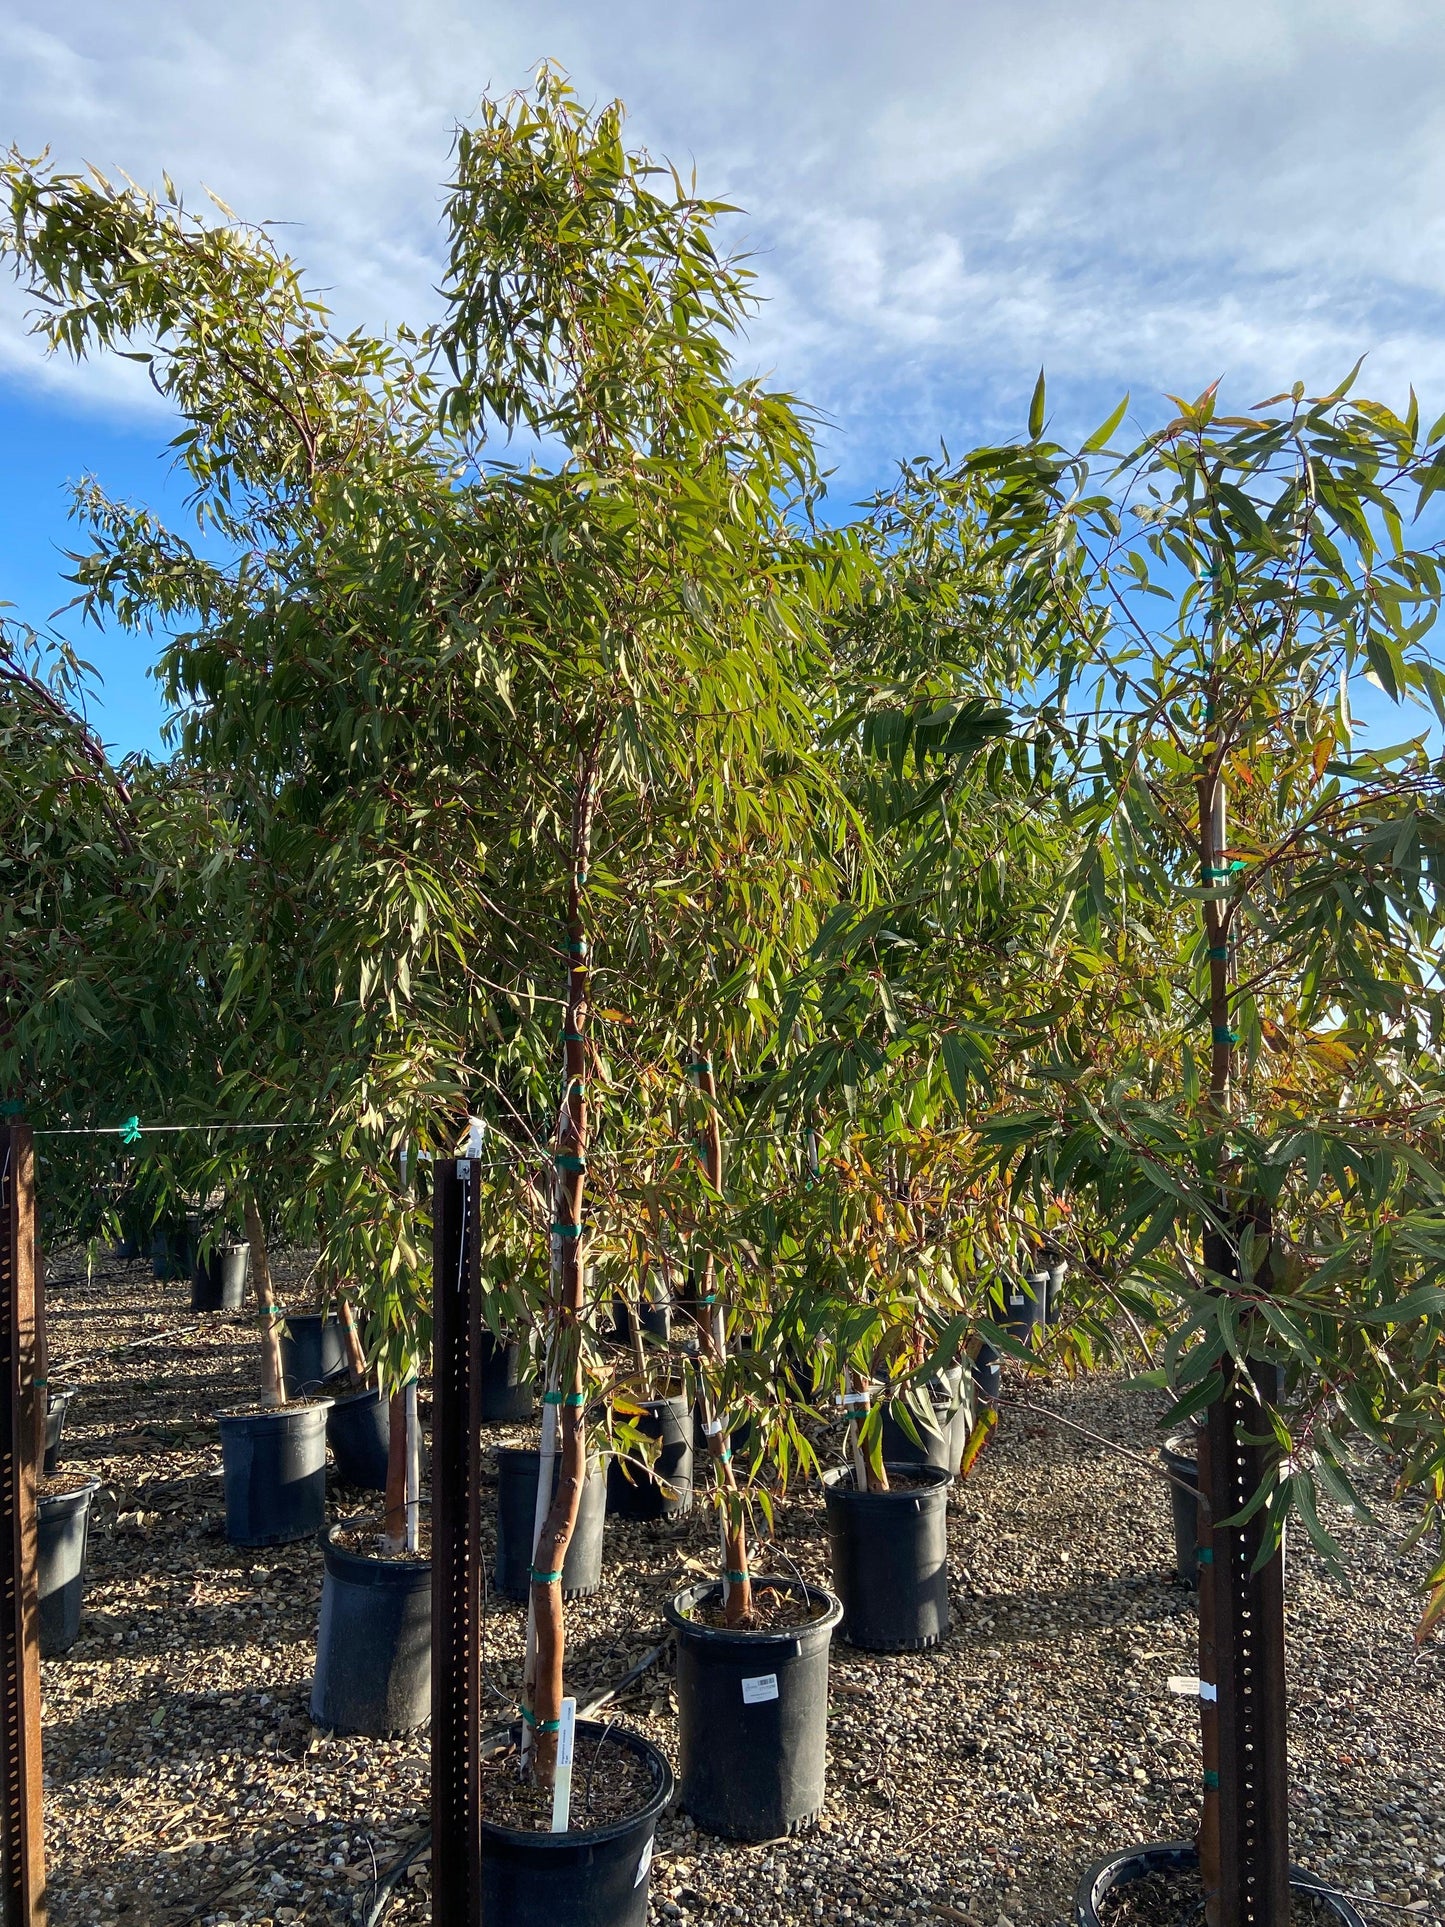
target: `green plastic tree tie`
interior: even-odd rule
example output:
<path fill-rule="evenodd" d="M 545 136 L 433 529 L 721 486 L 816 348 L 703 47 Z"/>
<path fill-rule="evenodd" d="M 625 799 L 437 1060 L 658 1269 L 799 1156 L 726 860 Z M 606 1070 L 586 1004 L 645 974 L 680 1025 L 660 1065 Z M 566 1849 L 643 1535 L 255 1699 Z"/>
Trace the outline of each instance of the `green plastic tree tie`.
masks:
<path fill-rule="evenodd" d="M 688 1074 L 710 1072 L 712 1067 L 710 1060 L 701 1060 L 688 1065 Z"/>
<path fill-rule="evenodd" d="M 133 1115 L 125 1120 L 118 1128 L 122 1144 L 130 1144 L 139 1142 L 141 1135 L 141 1128 L 138 1116 Z"/>
<path fill-rule="evenodd" d="M 531 1583 L 547 1585 L 560 1582 L 562 1575 L 560 1570 L 547 1573 L 540 1572 L 534 1567 L 530 1567 L 529 1574 Z"/>
<path fill-rule="evenodd" d="M 24 1104 L 21 1100 L 8 1099 L 0 1101 L 0 1117 L 18 1117 L 22 1115 L 24 1110 Z"/>
<path fill-rule="evenodd" d="M 1212 1026 L 1211 1033 L 1213 1042 L 1233 1045 L 1238 1042 L 1238 1033 L 1226 1026 Z"/>
<path fill-rule="evenodd" d="M 1206 1789 L 1217 1790 L 1220 1784 L 1218 1771 L 1211 1769 L 1205 1769 L 1203 1775 L 1203 1783 Z"/>
<path fill-rule="evenodd" d="M 1204 1565 L 1212 1565 L 1214 1561 L 1213 1547 L 1198 1548 L 1197 1557 L 1198 1563 Z"/>
<path fill-rule="evenodd" d="M 554 1161 L 556 1168 L 571 1171 L 584 1171 L 587 1167 L 587 1159 L 581 1154 L 565 1153 L 556 1155 Z"/>
<path fill-rule="evenodd" d="M 520 1711 L 523 1721 L 535 1731 L 541 1733 L 551 1733 L 560 1731 L 560 1720 L 538 1720 L 529 1707 L 522 1706 Z"/>
<path fill-rule="evenodd" d="M 743 1583 L 747 1581 L 749 1576 L 746 1572 L 732 1569 L 727 1569 L 724 1576 L 730 1583 Z"/>
<path fill-rule="evenodd" d="M 1222 946 L 1209 946 L 1207 953 L 1209 960 L 1227 961 L 1229 954 L 1228 945 Z"/>
<path fill-rule="evenodd" d="M 37 1376 L 31 1381 L 36 1388 L 48 1388 L 48 1378 Z"/>
<path fill-rule="evenodd" d="M 575 1239 L 581 1237 L 583 1228 L 580 1224 L 553 1223 L 551 1229 L 553 1234 L 565 1239 Z"/>

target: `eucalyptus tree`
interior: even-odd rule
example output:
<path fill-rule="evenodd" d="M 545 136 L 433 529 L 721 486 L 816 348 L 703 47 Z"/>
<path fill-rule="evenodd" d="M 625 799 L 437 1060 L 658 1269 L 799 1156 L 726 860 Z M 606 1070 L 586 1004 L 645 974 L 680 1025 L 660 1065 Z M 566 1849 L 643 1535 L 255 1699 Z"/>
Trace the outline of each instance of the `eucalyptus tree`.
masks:
<path fill-rule="evenodd" d="M 533 94 L 484 108 L 457 140 L 446 317 L 436 330 L 386 339 L 338 330 L 270 236 L 222 210 L 197 217 L 168 182 L 162 198 L 10 157 L 1 244 L 42 302 L 38 326 L 57 350 L 138 353 L 184 423 L 176 444 L 203 540 L 90 489 L 80 505 L 91 543 L 75 567 L 87 611 L 167 631 L 160 658 L 184 753 L 218 785 L 258 882 L 274 875 L 297 922 L 286 948 L 301 976 L 276 985 L 267 959 L 238 949 L 230 991 L 259 1021 L 307 1006 L 308 1051 L 282 1118 L 336 1117 L 391 1154 L 452 1142 L 468 1111 L 524 1137 L 563 1010 L 564 1102 L 552 1149 L 551 1385 L 561 1405 L 563 1477 L 536 1556 L 539 1573 L 559 1569 L 576 1510 L 581 1454 L 582 1207 L 592 1101 L 626 1125 L 626 1088 L 611 1088 L 593 1010 L 605 1008 L 631 1063 L 672 1072 L 688 1129 L 712 1110 L 707 1088 L 687 1096 L 688 1063 L 747 1063 L 782 956 L 810 937 L 841 871 L 865 866 L 817 741 L 814 688 L 827 674 L 817 615 L 857 567 L 848 545 L 811 531 L 812 454 L 806 425 L 788 399 L 731 374 L 731 341 L 748 305 L 747 273 L 715 251 L 716 206 L 623 145 L 620 108 L 584 113 L 559 77 L 545 69 Z M 556 1583 L 535 1584 L 538 1660 L 526 1707 L 546 1779 L 561 1696 L 561 1611 Z M 746 1571 L 740 1507 L 728 1501 L 726 1570 Z M 487 437 L 524 434 L 532 459 L 500 460 Z M 408 1318 L 422 1329 L 427 1280 L 409 1281 Z"/>
<path fill-rule="evenodd" d="M 1413 398 L 1404 417 L 1344 386 L 1321 399 L 1296 388 L 1242 416 L 1221 416 L 1211 389 L 1123 455 L 1106 450 L 1123 409 L 1080 451 L 1045 439 L 1041 385 L 1027 442 L 971 456 L 967 470 L 987 488 L 1005 619 L 1033 624 L 1050 638 L 1051 673 L 1034 688 L 1034 712 L 1074 754 L 1058 793 L 1072 857 L 1049 937 L 1111 994 L 1094 1022 L 1054 1028 L 991 1130 L 1001 1175 L 1026 1190 L 1089 1193 L 1118 1231 L 1121 1274 L 1154 1309 L 1175 1421 L 1203 1411 L 1201 1487 L 1213 1510 L 1201 1616 L 1205 1775 L 1202 1852 L 1211 1923 L 1288 1918 L 1281 1532 L 1293 1512 L 1328 1560 L 1338 1553 L 1318 1510 L 1319 1491 L 1365 1514 L 1351 1467 L 1352 1439 L 1389 1452 L 1404 1485 L 1421 1484 L 1436 1528 L 1445 1452 L 1445 1179 L 1441 1135 L 1440 863 L 1445 852 L 1445 773 L 1431 736 L 1445 716 L 1445 685 L 1431 647 L 1442 586 L 1440 545 L 1410 535 L 1445 476 L 1445 420 L 1423 433 Z M 1422 702 L 1404 741 L 1381 745 L 1351 704 L 1365 678 L 1399 710 Z"/>

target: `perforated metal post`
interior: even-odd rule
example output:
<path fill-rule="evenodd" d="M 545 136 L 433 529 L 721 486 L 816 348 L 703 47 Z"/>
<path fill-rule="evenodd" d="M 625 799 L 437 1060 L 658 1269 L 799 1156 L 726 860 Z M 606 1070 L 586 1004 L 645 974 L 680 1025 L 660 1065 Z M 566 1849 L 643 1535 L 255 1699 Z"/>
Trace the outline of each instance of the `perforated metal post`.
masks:
<path fill-rule="evenodd" d="M 472 1234 L 481 1174 L 479 1160 L 437 1159 L 434 1175 L 434 1382 L 432 1520 L 433 1539 L 432 1802 L 433 1916 L 444 1927 L 479 1927 L 480 1918 L 481 1540 L 480 1445 L 480 1241 Z"/>
<path fill-rule="evenodd" d="M 0 1126 L 0 1702 L 0 1917 L 7 1927 L 43 1927 L 47 1914 L 44 1860 L 36 1560 L 35 1345 L 36 1341 L 34 1159 L 30 1127 L 17 1123 Z"/>
<path fill-rule="evenodd" d="M 1220 1883 L 1216 1927 L 1287 1927 L 1290 1919 L 1283 1558 L 1279 1551 L 1254 1572 L 1264 1532 L 1263 1508 L 1240 1527 L 1218 1523 L 1239 1513 L 1268 1474 L 1274 1449 L 1265 1412 L 1247 1382 L 1231 1377 L 1222 1396 L 1209 1407 L 1207 1449 L 1202 1455 L 1202 1488 L 1210 1507 L 1212 1559 L 1200 1569 L 1201 1593 L 1209 1586 L 1208 1615 L 1216 1668 L 1217 1808 Z M 1238 1276 L 1238 1267 L 1221 1240 L 1209 1239 L 1205 1261 L 1219 1273 Z M 1256 1287 L 1270 1288 L 1267 1271 L 1255 1277 Z"/>

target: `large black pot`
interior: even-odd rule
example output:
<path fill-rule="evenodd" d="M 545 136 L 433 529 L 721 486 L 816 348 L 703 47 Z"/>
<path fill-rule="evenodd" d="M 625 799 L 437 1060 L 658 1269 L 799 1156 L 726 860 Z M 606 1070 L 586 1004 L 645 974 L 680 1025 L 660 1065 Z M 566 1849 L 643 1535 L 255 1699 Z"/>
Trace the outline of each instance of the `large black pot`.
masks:
<path fill-rule="evenodd" d="M 481 1335 L 480 1398 L 480 1416 L 483 1423 L 521 1423 L 531 1417 L 535 1408 L 535 1381 L 522 1376 L 523 1346 L 519 1338 L 498 1339 L 488 1330 Z"/>
<path fill-rule="evenodd" d="M 657 1302 L 645 1297 L 637 1301 L 636 1308 L 643 1345 L 665 1347 L 670 1343 L 672 1324 L 672 1307 L 669 1301 Z M 613 1300 L 614 1337 L 624 1343 L 631 1344 L 631 1328 L 627 1301 L 618 1294 Z"/>
<path fill-rule="evenodd" d="M 203 1259 L 197 1259 L 191 1278 L 191 1310 L 207 1312 L 236 1312 L 243 1309 L 249 1270 L 249 1243 L 244 1241 L 216 1247 Z"/>
<path fill-rule="evenodd" d="M 158 1283 L 187 1278 L 191 1273 L 196 1240 L 193 1227 L 187 1223 L 156 1225 L 152 1235 L 150 1253 L 153 1277 Z"/>
<path fill-rule="evenodd" d="M 1099 1905 L 1111 1891 L 1121 1885 L 1157 1873 L 1185 1873 L 1198 1868 L 1198 1852 L 1191 1843 L 1173 1842 L 1151 1845 L 1111 1855 L 1090 1867 L 1080 1880 L 1075 1897 L 1075 1919 L 1078 1927 L 1100 1927 Z M 1332 1892 L 1305 1870 L 1291 1865 L 1290 1881 L 1293 1891 L 1313 1893 L 1347 1927 L 1365 1927 L 1361 1917 L 1344 1897 Z"/>
<path fill-rule="evenodd" d="M 927 1400 L 934 1417 L 931 1429 L 913 1408 L 899 1398 L 883 1411 L 881 1446 L 885 1463 L 935 1466 L 951 1474 L 956 1473 L 968 1435 L 968 1412 L 962 1396 L 962 1368 L 954 1367 L 926 1387 Z M 917 1441 L 909 1436 L 899 1415 L 905 1409 L 917 1435 Z"/>
<path fill-rule="evenodd" d="M 1161 1457 L 1167 1469 L 1173 1476 L 1169 1484 L 1175 1548 L 1175 1565 L 1178 1578 L 1197 1588 L 1199 1581 L 1198 1550 L 1198 1458 L 1187 1448 L 1191 1442 L 1180 1434 L 1166 1440 L 1161 1450 Z M 1193 1490 L 1182 1489 L 1181 1479 Z"/>
<path fill-rule="evenodd" d="M 325 1562 L 310 1718 L 318 1727 L 385 1738 L 412 1731 L 429 1716 L 431 1689 L 431 1564 L 429 1556 L 394 1558 L 355 1552 L 336 1543 L 336 1535 L 346 1528 L 337 1525 L 319 1535 Z M 348 1522 L 349 1526 L 373 1530 L 375 1519 Z"/>
<path fill-rule="evenodd" d="M 686 1588 L 663 1608 L 676 1637 L 679 1758 L 683 1806 L 704 1830 L 729 1838 L 766 1841 L 799 1830 L 815 1818 L 824 1803 L 829 1645 L 842 1613 L 840 1600 L 822 1589 L 805 1589 L 820 1617 L 787 1631 L 740 1632 L 697 1623 L 690 1615 L 700 1604 L 721 1600 L 719 1581 Z M 775 1590 L 798 1596 L 803 1589 L 791 1579 L 753 1578 L 754 1591 Z"/>
<path fill-rule="evenodd" d="M 566 1833 L 514 1830 L 481 1820 L 481 1917 L 491 1927 L 647 1927 L 653 1839 L 660 1816 L 673 1797 L 674 1777 L 665 1756 L 638 1734 L 590 1720 L 576 1722 L 577 1739 L 596 1739 L 608 1733 L 607 1747 L 628 1751 L 645 1762 L 652 1776 L 652 1793 L 641 1810 L 606 1827 L 585 1828 L 585 1773 L 573 1777 L 572 1825 Z M 520 1728 L 514 1728 L 512 1744 L 520 1738 Z"/>
<path fill-rule="evenodd" d="M 330 1378 L 346 1370 L 348 1364 L 341 1322 L 335 1314 L 302 1313 L 286 1315 L 280 1339 L 283 1374 L 288 1397 L 296 1398 L 309 1395 Z"/>
<path fill-rule="evenodd" d="M 45 1474 L 55 1473 L 60 1461 L 63 1428 L 68 1406 L 75 1394 L 77 1388 L 73 1386 L 56 1385 L 47 1387 L 47 1411 L 42 1469 Z"/>
<path fill-rule="evenodd" d="M 1000 1355 L 995 1347 L 986 1341 L 982 1341 L 973 1362 L 972 1372 L 976 1399 L 981 1404 L 996 1405 L 1002 1393 L 1002 1368 Z"/>
<path fill-rule="evenodd" d="M 101 1482 L 93 1477 L 76 1490 L 40 1496 L 37 1503 L 37 1567 L 40 1649 L 42 1657 L 55 1657 L 67 1651 L 75 1642 L 80 1630 L 90 1503 Z"/>
<path fill-rule="evenodd" d="M 523 1600 L 528 1594 L 540 1458 L 538 1448 L 501 1446 L 497 1448 L 497 1589 L 506 1597 Z M 576 1524 L 562 1567 L 562 1596 L 575 1597 L 596 1592 L 601 1584 L 604 1532 L 607 1507 L 607 1483 L 600 1461 L 594 1456 L 584 1481 Z M 561 1467 L 560 1454 L 553 1461 L 552 1490 L 555 1494 Z"/>
<path fill-rule="evenodd" d="M 326 1436 L 332 1452 L 338 1478 L 349 1484 L 373 1491 L 386 1489 L 389 1442 L 389 1403 L 378 1388 L 372 1387 L 350 1395 L 342 1393 L 335 1394 L 326 1418 Z"/>
<path fill-rule="evenodd" d="M 651 1469 L 640 1463 L 615 1457 L 609 1463 L 607 1475 L 607 1510 L 617 1516 L 641 1521 L 675 1517 L 690 1509 L 693 1495 L 693 1463 L 690 1408 L 684 1395 L 643 1403 L 637 1425 L 643 1437 L 660 1441 L 660 1450 Z"/>
<path fill-rule="evenodd" d="M 1049 1273 L 1045 1270 L 1033 1272 L 1024 1277 L 1012 1277 L 995 1287 L 991 1295 L 990 1309 L 995 1322 L 1021 1343 L 1029 1344 L 1036 1334 L 1042 1335 L 1047 1321 Z"/>
<path fill-rule="evenodd" d="M 331 1399 L 317 1399 L 307 1403 L 257 1412 L 217 1412 L 221 1433 L 227 1538 L 231 1543 L 252 1546 L 289 1543 L 319 1533 L 324 1522 L 326 1421 Z"/>
<path fill-rule="evenodd" d="M 842 1635 L 852 1646 L 889 1653 L 935 1646 L 949 1628 L 946 1516 L 950 1472 L 932 1465 L 884 1463 L 890 1477 L 927 1481 L 926 1490 L 856 1491 L 852 1467 L 834 1468 L 823 1477 L 833 1579 L 842 1605 Z"/>

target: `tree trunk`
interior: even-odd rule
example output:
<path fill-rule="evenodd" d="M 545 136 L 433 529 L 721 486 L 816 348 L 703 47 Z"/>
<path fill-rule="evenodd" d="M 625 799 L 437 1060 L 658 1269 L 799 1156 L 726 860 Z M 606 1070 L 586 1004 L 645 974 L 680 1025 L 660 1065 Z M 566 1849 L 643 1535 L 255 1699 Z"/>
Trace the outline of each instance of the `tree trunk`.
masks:
<path fill-rule="evenodd" d="M 35 1212 L 33 1251 L 35 1358 L 33 1407 L 35 1466 L 37 1478 L 43 1477 L 46 1437 L 50 1399 L 48 1334 L 45 1307 L 45 1265 L 40 1223 L 40 1212 L 38 1206 Z"/>
<path fill-rule="evenodd" d="M 400 1551 L 405 1547 L 407 1532 L 407 1404 L 405 1391 L 399 1388 L 391 1394 L 388 1403 L 388 1456 L 383 1519 L 383 1539 L 388 1551 Z"/>
<path fill-rule="evenodd" d="M 358 1391 L 365 1386 L 367 1375 L 366 1362 L 349 1294 L 343 1290 L 338 1297 L 338 1313 L 344 1348 L 346 1352 L 350 1382 L 353 1389 Z"/>
<path fill-rule="evenodd" d="M 254 1192 L 248 1187 L 244 1194 L 243 1206 L 246 1231 L 250 1246 L 251 1269 L 262 1323 L 261 1398 L 263 1405 L 274 1406 L 286 1403 L 280 1346 L 281 1312 L 274 1302 L 268 1250 L 263 1221 Z"/>
<path fill-rule="evenodd" d="M 713 1416 L 705 1384 L 702 1393 L 704 1429 L 720 1503 L 725 1624 L 743 1626 L 752 1620 L 753 1606 L 744 1505 L 732 1463 L 729 1436 L 721 1420 Z M 704 1255 L 700 1274 L 693 1272 L 694 1293 L 689 1308 L 698 1331 L 703 1358 L 719 1372 L 726 1361 L 726 1322 L 716 1285 L 716 1263 L 710 1248 Z M 710 1188 L 720 1197 L 723 1185 L 723 1149 L 714 1067 L 710 1056 L 700 1051 L 690 1070 L 696 1089 L 707 1108 L 699 1138 L 699 1153 Z"/>
<path fill-rule="evenodd" d="M 532 1729 L 531 1763 L 534 1783 L 548 1792 L 553 1786 L 563 1690 L 564 1630 L 560 1577 L 580 1507 L 584 1470 L 581 1352 L 584 1271 L 582 1216 L 589 1131 L 586 1028 L 590 1010 L 588 947 L 583 920 L 583 902 L 595 801 L 595 751 L 580 763 L 572 824 L 567 926 L 568 968 L 563 1037 L 565 1086 L 555 1141 L 552 1246 L 555 1293 L 553 1340 L 561 1453 L 558 1484 L 535 1544 L 530 1589 L 535 1632 L 531 1705 L 522 1710 Z"/>

